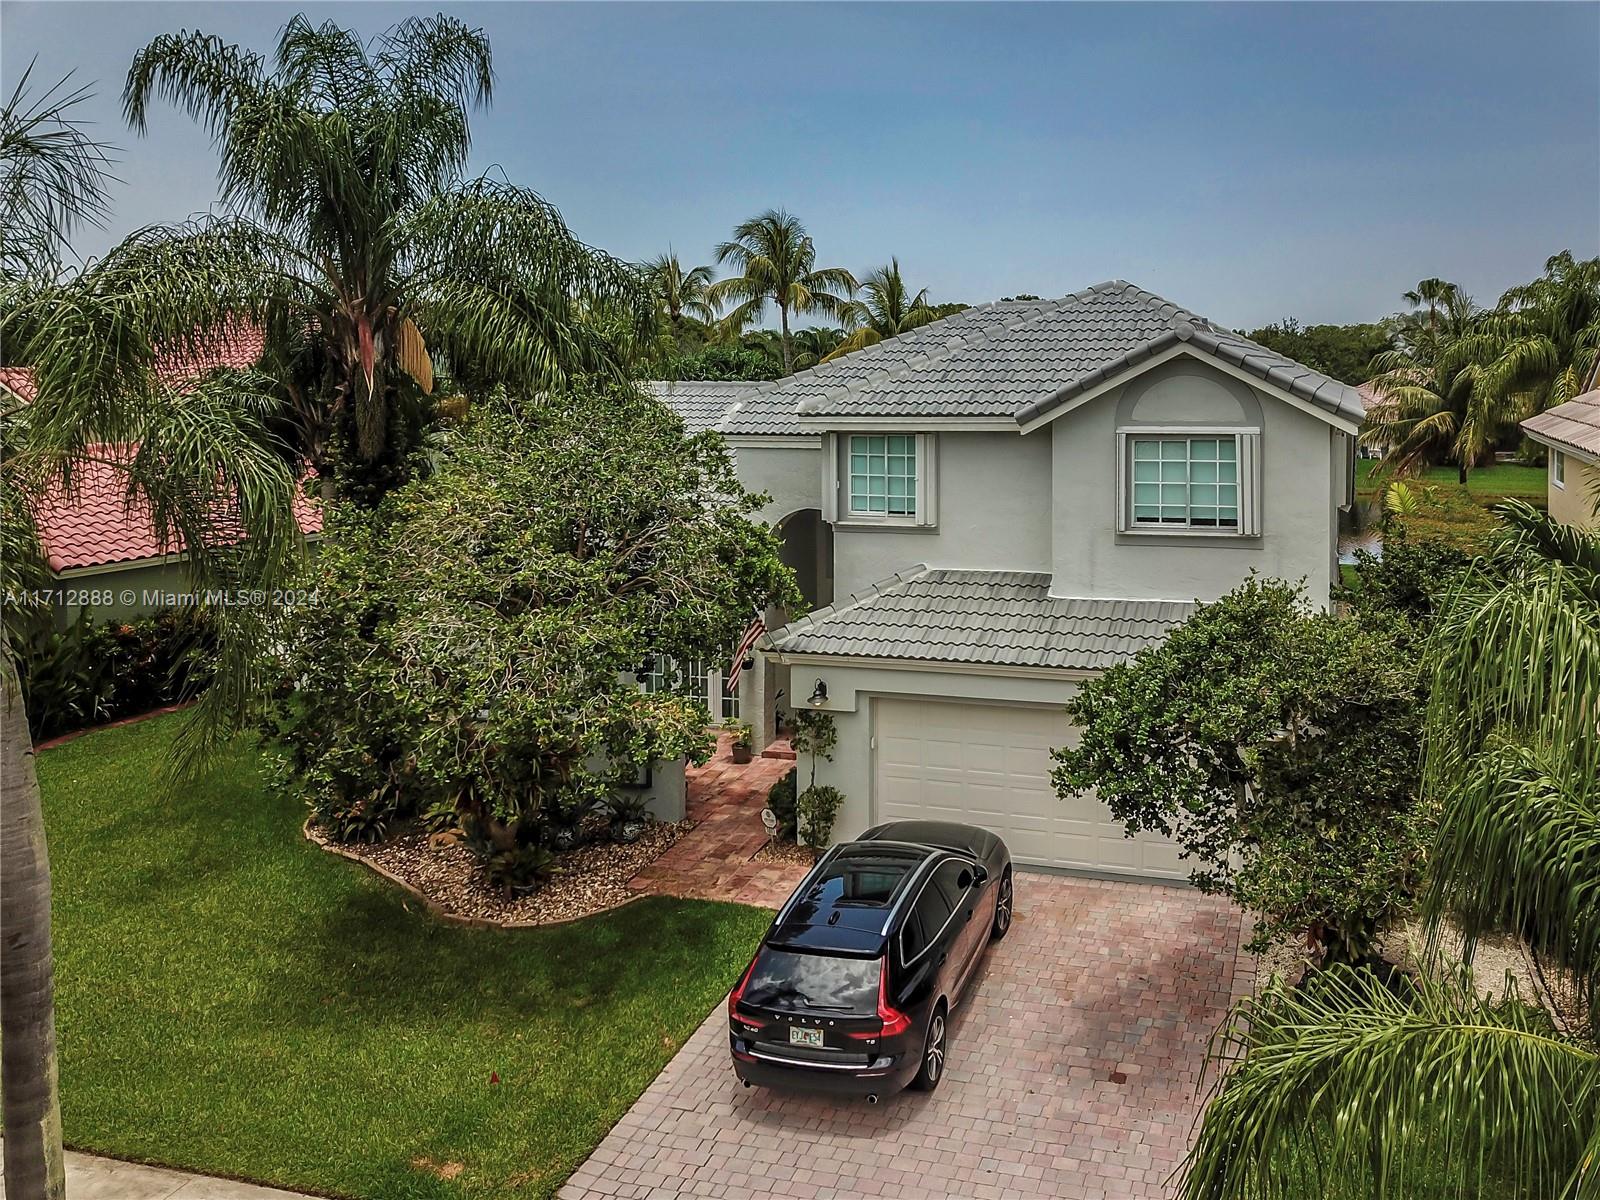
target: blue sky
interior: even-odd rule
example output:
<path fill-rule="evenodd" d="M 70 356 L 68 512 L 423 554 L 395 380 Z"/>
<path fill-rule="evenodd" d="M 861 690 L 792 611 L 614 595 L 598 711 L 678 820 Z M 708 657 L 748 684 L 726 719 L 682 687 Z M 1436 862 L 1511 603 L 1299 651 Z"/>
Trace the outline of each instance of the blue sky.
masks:
<path fill-rule="evenodd" d="M 475 169 L 496 166 L 553 201 L 585 240 L 635 260 L 673 245 L 685 261 L 705 261 L 734 223 L 769 206 L 785 206 L 808 223 L 822 261 L 862 272 L 896 254 L 910 282 L 941 300 L 980 301 L 1019 291 L 1055 296 L 1109 277 L 1127 277 L 1211 318 L 1245 328 L 1291 314 L 1306 322 L 1374 319 L 1399 307 L 1399 293 L 1425 275 L 1452 277 L 1484 302 L 1535 274 L 1552 251 L 1600 252 L 1600 4 L 765 5 L 497 3 L 443 6 L 490 33 L 499 77 L 494 105 L 475 117 Z M 174 109 L 161 109 L 142 140 L 122 126 L 118 98 L 131 54 L 158 32 L 194 27 L 264 50 L 295 10 L 371 32 L 436 4 L 6 4 L 0 5 L 0 60 L 6 91 L 34 55 L 40 75 L 96 83 L 99 133 L 123 146 L 112 226 L 81 237 L 79 251 L 94 254 L 140 224 L 181 218 L 213 202 L 215 157 L 202 131 Z"/>

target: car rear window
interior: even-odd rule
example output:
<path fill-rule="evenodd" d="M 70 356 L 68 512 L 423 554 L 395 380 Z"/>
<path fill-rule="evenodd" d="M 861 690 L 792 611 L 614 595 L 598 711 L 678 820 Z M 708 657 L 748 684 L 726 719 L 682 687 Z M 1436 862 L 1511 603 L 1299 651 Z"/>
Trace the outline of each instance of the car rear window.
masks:
<path fill-rule="evenodd" d="M 879 988 L 880 960 L 791 951 L 768 946 L 758 956 L 743 996 L 745 1002 L 758 1007 L 796 1012 L 866 1014 L 875 1013 Z"/>

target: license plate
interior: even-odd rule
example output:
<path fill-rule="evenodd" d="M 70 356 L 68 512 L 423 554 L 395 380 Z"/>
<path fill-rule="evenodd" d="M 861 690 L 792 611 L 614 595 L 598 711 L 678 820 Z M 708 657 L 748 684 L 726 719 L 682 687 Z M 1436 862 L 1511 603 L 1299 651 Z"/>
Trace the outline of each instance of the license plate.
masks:
<path fill-rule="evenodd" d="M 791 1027 L 789 1031 L 791 1044 L 820 1048 L 824 1046 L 824 1035 L 822 1029 L 811 1029 L 799 1027 Z"/>

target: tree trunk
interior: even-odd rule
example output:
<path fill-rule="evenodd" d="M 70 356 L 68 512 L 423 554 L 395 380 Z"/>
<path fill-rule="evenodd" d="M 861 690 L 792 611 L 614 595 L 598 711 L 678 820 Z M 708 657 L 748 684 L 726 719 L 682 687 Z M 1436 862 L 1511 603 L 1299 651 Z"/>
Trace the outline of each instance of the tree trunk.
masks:
<path fill-rule="evenodd" d="M 793 374 L 793 359 L 786 305 L 780 303 L 781 341 L 784 365 L 785 376 Z"/>
<path fill-rule="evenodd" d="M 1468 467 L 1464 458 L 1458 464 L 1458 481 L 1460 485 L 1465 486 L 1467 482 Z"/>
<path fill-rule="evenodd" d="M 15 665 L 10 655 L 0 650 L 4 692 L 3 726 L 0 730 L 0 898 L 0 1066 L 0 1085 L 3 1089 L 5 1195 L 20 1200 L 62 1200 L 66 1196 L 53 1001 L 49 864 L 34 755 Z"/>

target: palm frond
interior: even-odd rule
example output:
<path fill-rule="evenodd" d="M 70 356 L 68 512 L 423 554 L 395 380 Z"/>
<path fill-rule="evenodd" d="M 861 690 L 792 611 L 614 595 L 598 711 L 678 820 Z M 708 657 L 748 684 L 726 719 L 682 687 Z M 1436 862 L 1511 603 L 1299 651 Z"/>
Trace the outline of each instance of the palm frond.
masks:
<path fill-rule="evenodd" d="M 1467 979 L 1420 979 L 1404 999 L 1364 970 L 1340 965 L 1318 973 L 1296 990 L 1277 987 L 1241 1004 L 1219 1037 L 1219 1054 L 1236 1065 L 1219 1083 L 1185 1168 L 1184 1200 L 1296 1200 L 1324 1193 L 1328 1179 L 1345 1179 L 1376 1200 L 1407 1200 L 1426 1193 L 1536 1198 L 1589 1195 L 1596 1165 L 1584 1159 L 1600 1124 L 1600 1055 L 1555 1035 L 1539 1011 L 1514 1001 L 1494 1004 L 1479 998 Z"/>

